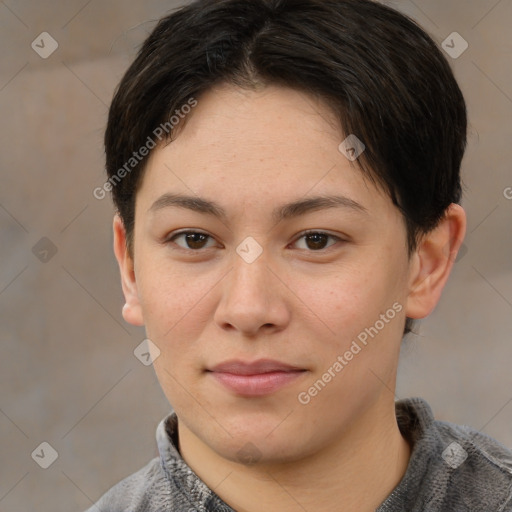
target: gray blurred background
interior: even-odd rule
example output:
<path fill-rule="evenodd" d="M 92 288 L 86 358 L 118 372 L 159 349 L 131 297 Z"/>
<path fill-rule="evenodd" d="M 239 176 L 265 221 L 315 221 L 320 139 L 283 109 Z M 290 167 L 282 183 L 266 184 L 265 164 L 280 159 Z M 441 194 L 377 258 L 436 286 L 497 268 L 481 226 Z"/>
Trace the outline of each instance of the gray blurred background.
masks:
<path fill-rule="evenodd" d="M 134 356 L 134 350 L 144 338 L 144 331 L 125 324 L 121 316 L 122 294 L 112 248 L 111 222 L 113 211 L 109 198 L 97 201 L 91 191 L 102 184 L 104 167 L 102 139 L 108 105 L 118 81 L 157 19 L 181 2 L 166 0 L 67 0 L 7 0 L 0 2 L 0 316 L 0 512 L 84 510 L 112 485 L 143 466 L 156 454 L 155 427 L 171 411 L 152 371 Z M 397 397 L 420 396 L 428 400 L 438 418 L 474 426 L 512 448 L 512 233 L 512 125 L 512 0 L 399 0 L 387 3 L 412 16 L 453 56 L 448 56 L 468 103 L 470 126 L 469 146 L 463 165 L 465 196 L 463 203 L 469 218 L 468 235 L 442 300 L 430 318 L 422 323 L 419 334 L 404 344 L 399 373 Z"/>

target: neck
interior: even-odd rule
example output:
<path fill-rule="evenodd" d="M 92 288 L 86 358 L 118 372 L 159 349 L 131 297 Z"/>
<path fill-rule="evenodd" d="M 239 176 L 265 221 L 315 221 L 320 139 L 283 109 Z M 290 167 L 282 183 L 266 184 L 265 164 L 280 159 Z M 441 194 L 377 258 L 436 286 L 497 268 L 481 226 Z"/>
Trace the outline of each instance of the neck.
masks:
<path fill-rule="evenodd" d="M 238 512 L 257 512 L 264 510 L 271 512 L 301 512 L 308 509 L 323 512 L 333 512 L 333 504 L 346 512 L 373 512 L 387 497 L 405 474 L 410 456 L 410 446 L 398 430 L 393 402 L 387 404 L 386 411 L 378 405 L 367 412 L 344 431 L 343 436 L 314 454 L 291 462 L 275 464 L 267 462 L 246 466 L 224 458 L 211 449 L 199 439 L 183 424 L 179 423 L 180 451 L 184 459 L 199 477 L 224 501 Z"/>

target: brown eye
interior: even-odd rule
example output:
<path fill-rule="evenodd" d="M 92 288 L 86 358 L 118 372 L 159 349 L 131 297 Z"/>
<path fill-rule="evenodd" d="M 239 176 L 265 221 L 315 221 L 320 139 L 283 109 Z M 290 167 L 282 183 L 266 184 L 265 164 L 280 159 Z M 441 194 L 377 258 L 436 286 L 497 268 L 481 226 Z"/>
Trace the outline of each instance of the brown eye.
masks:
<path fill-rule="evenodd" d="M 311 232 L 303 234 L 297 241 L 296 244 L 299 245 L 299 241 L 304 240 L 304 243 L 299 248 L 308 250 L 313 251 L 319 251 L 328 247 L 341 240 L 341 239 L 335 236 L 331 235 L 327 233 L 319 232 Z M 333 242 L 329 243 L 329 239 L 333 239 Z"/>
<path fill-rule="evenodd" d="M 315 234 L 307 235 L 305 237 L 307 241 L 306 243 L 310 249 L 315 250 L 323 249 L 326 245 L 329 237 L 327 235 L 317 233 L 319 234 Z"/>
<path fill-rule="evenodd" d="M 197 232 L 189 231 L 191 232 L 182 232 L 175 235 L 168 240 L 176 243 L 180 247 L 185 248 L 183 249 L 197 250 L 205 248 L 208 241 L 211 237 L 205 233 Z M 175 241 L 179 239 L 184 239 L 185 246 Z"/>

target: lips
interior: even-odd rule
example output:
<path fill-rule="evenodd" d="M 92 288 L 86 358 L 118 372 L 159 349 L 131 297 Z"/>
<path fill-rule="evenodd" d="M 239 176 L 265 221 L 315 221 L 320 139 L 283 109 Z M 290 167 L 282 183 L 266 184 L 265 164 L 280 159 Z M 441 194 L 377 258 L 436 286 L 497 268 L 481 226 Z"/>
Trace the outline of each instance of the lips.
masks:
<path fill-rule="evenodd" d="M 207 369 L 207 372 L 218 382 L 230 391 L 242 396 L 251 397 L 256 397 L 271 394 L 277 391 L 302 376 L 307 370 L 278 361 L 272 360 L 265 359 L 252 362 L 247 362 L 239 360 L 233 360 L 227 361 Z"/>
<path fill-rule="evenodd" d="M 303 369 L 277 361 L 266 359 L 262 359 L 251 363 L 238 360 L 233 360 L 224 362 L 213 367 L 209 371 L 213 372 L 228 373 L 238 375 L 255 375 L 274 372 L 282 372 L 299 371 Z"/>

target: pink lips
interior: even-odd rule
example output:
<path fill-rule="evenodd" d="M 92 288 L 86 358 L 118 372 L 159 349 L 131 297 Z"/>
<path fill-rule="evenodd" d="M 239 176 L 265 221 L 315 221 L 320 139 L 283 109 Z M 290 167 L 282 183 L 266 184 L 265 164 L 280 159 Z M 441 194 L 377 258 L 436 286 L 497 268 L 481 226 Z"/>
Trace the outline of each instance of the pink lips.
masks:
<path fill-rule="evenodd" d="M 270 360 L 259 360 L 251 363 L 247 363 L 239 360 L 230 360 L 215 366 L 207 370 L 216 380 L 232 391 L 240 395 L 251 397 L 263 396 L 274 392 L 301 376 L 306 370 L 289 365 L 278 361 Z"/>

